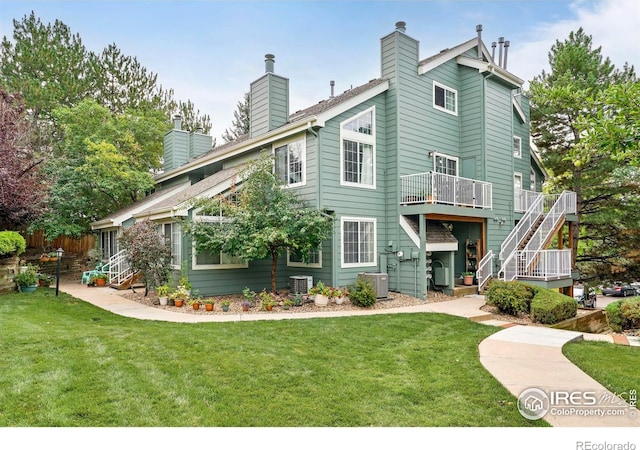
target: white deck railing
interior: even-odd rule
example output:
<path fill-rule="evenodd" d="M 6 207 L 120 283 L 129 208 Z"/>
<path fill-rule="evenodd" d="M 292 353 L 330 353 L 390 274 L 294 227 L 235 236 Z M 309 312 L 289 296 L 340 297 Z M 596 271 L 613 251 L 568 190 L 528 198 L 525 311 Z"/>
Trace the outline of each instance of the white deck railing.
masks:
<path fill-rule="evenodd" d="M 526 212 L 537 198 L 542 194 L 542 193 L 533 191 L 521 189 L 516 189 L 514 193 L 514 211 L 519 213 Z"/>
<path fill-rule="evenodd" d="M 548 250 L 536 251 L 526 250 L 518 251 L 515 260 L 518 261 L 516 278 L 530 278 L 548 280 L 571 277 L 572 270 L 571 267 L 571 249 L 563 249 L 561 250 Z M 529 268 L 530 262 L 534 259 L 538 260 L 532 269 Z"/>
<path fill-rule="evenodd" d="M 492 209 L 492 184 L 487 182 L 444 174 L 435 172 L 425 172 L 401 177 L 401 204 L 419 204 L 423 203 L 440 204 L 488 209 Z"/>

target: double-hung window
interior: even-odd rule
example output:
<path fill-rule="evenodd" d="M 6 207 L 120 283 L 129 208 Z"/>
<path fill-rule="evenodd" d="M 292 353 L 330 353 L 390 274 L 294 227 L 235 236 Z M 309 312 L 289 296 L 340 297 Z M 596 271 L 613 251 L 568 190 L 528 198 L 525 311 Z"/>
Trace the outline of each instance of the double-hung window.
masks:
<path fill-rule="evenodd" d="M 342 251 L 342 258 L 341 265 L 346 268 L 349 267 L 376 266 L 376 243 L 377 239 L 376 222 L 376 218 L 365 218 L 343 217 L 341 221 Z"/>
<path fill-rule="evenodd" d="M 522 147 L 521 142 L 522 144 L 521 138 L 517 136 L 513 136 L 513 156 L 517 158 L 521 158 L 522 156 Z"/>
<path fill-rule="evenodd" d="M 115 229 L 110 231 L 101 231 L 101 241 L 102 259 L 107 260 L 118 252 L 117 237 L 118 232 Z"/>
<path fill-rule="evenodd" d="M 457 100 L 457 91 L 433 80 L 433 107 L 453 115 L 458 115 Z"/>
<path fill-rule="evenodd" d="M 345 121 L 340 124 L 341 144 L 341 184 L 351 186 L 375 189 L 376 183 L 375 124 L 375 106 Z"/>
<path fill-rule="evenodd" d="M 295 141 L 280 145 L 274 149 L 275 161 L 275 172 L 285 187 L 291 187 L 300 186 L 306 184 L 306 144 L 304 138 Z"/>

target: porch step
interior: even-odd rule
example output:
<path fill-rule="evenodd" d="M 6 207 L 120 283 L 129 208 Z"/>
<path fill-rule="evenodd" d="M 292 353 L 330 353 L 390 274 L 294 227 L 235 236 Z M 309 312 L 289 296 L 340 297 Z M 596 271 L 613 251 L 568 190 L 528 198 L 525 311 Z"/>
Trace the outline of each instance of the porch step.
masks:
<path fill-rule="evenodd" d="M 478 289 L 478 285 L 474 285 L 470 286 L 456 286 L 454 287 L 452 295 L 455 297 L 464 297 L 462 296 L 477 294 Z"/>

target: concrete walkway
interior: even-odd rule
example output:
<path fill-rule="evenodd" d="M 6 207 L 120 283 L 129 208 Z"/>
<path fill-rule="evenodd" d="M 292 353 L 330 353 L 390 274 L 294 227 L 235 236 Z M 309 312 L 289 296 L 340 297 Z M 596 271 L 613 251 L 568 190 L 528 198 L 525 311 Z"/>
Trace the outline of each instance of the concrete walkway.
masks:
<path fill-rule="evenodd" d="M 479 348 L 480 363 L 516 397 L 532 388 L 537 388 L 549 402 L 544 406 L 548 411 L 544 417 L 551 425 L 561 427 L 640 427 L 639 411 L 616 399 L 615 393 L 610 392 L 569 361 L 562 353 L 563 344 L 581 339 L 617 342 L 612 336 L 573 332 L 534 326 L 523 326 L 496 320 L 480 309 L 486 303 L 483 296 L 469 296 L 439 303 L 427 303 L 415 306 L 380 310 L 337 311 L 310 313 L 296 313 L 201 315 L 168 311 L 146 306 L 120 296 L 121 292 L 107 287 L 90 289 L 78 283 L 62 283 L 60 290 L 101 308 L 123 316 L 143 320 L 158 320 L 172 322 L 217 322 L 316 318 L 397 313 L 436 312 L 462 317 L 484 324 L 504 328 L 480 343 Z M 563 396 L 565 392 L 574 393 L 572 399 L 551 402 L 551 396 Z M 624 344 L 640 346 L 640 341 L 630 340 Z M 639 389 L 637 385 L 628 389 Z"/>

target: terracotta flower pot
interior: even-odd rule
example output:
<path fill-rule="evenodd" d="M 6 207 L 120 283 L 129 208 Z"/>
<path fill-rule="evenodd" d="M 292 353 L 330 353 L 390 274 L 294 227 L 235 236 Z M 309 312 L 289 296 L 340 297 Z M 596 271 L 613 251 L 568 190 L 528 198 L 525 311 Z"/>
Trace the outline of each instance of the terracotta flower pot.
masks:
<path fill-rule="evenodd" d="M 98 278 L 97 280 L 96 278 L 96 285 L 99 287 L 104 287 L 106 284 L 106 280 L 102 278 Z"/>
<path fill-rule="evenodd" d="M 199 305 L 199 303 L 195 303 L 192 305 L 194 310 L 199 310 L 200 303 Z"/>
<path fill-rule="evenodd" d="M 205 307 L 206 311 L 213 311 L 214 309 L 214 304 L 212 303 L 208 303 L 204 305 L 206 306 Z"/>
<path fill-rule="evenodd" d="M 184 300 L 182 299 L 177 299 L 175 300 L 174 300 L 176 308 L 177 307 L 182 307 L 183 305 Z"/>
<path fill-rule="evenodd" d="M 266 310 L 268 311 L 272 311 L 273 307 L 271 304 L 267 304 L 266 306 Z"/>

